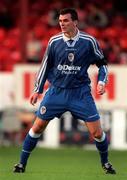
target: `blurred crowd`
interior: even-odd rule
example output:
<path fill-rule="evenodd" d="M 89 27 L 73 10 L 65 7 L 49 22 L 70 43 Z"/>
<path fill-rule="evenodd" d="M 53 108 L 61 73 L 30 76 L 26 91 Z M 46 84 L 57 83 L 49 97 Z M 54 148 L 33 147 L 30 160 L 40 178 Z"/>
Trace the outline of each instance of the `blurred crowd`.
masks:
<path fill-rule="evenodd" d="M 97 38 L 104 53 L 107 58 L 109 64 L 127 64 L 127 20 L 126 22 L 127 14 L 127 1 L 125 0 L 117 1 L 119 0 L 91 0 L 87 1 L 81 0 L 77 1 L 71 0 L 67 1 L 67 0 L 62 1 L 56 0 L 49 0 L 45 1 L 39 0 L 28 0 L 28 14 L 26 18 L 28 25 L 28 30 L 26 42 L 26 53 L 27 57 L 25 63 L 40 63 L 42 58 L 48 41 L 50 37 L 60 31 L 58 24 L 58 13 L 61 8 L 69 7 L 73 7 L 77 9 L 79 16 L 79 27 L 81 30 L 90 34 Z M 20 27 L 21 9 L 19 1 L 15 0 L 1 0 L 0 3 L 0 71 L 12 71 L 15 64 L 24 62 L 21 55 L 21 44 Z"/>

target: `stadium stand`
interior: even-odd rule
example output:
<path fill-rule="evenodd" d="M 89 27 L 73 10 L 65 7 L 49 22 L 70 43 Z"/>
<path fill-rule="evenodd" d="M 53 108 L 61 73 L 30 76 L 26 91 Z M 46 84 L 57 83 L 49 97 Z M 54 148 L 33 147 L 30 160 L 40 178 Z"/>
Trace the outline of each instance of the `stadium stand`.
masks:
<path fill-rule="evenodd" d="M 57 17 L 59 9 L 70 6 L 75 7 L 78 11 L 80 20 L 79 27 L 84 31 L 90 34 L 95 36 L 99 41 L 102 48 L 110 64 L 127 64 L 127 23 L 126 19 L 127 15 L 126 6 L 126 0 L 121 0 L 121 6 L 118 0 L 114 1 L 114 0 L 101 1 L 95 0 L 89 0 L 89 2 L 85 2 L 81 0 L 77 2 L 71 0 L 62 2 L 63 1 L 53 0 L 44 1 L 40 0 L 29 0 L 27 21 L 28 23 L 28 37 L 27 42 L 29 42 L 30 33 L 34 33 L 35 44 L 38 42 L 38 46 L 39 51 L 36 51 L 36 56 L 34 52 L 33 55 L 37 57 L 34 63 L 40 63 L 42 57 L 48 41 L 51 36 L 55 33 L 59 32 L 59 29 L 57 21 Z M 0 3 L 0 57 L 0 71 L 12 71 L 15 64 L 23 62 L 21 57 L 20 42 L 20 29 L 19 25 L 20 19 L 20 8 L 19 1 L 13 0 L 13 2 L 5 0 L 1 0 Z M 26 59 L 26 63 L 32 63 L 28 57 L 28 62 Z M 40 51 L 40 44 L 42 45 L 42 49 Z M 34 51 L 34 46 L 33 44 L 32 49 Z M 35 46 L 37 49 L 37 44 Z"/>

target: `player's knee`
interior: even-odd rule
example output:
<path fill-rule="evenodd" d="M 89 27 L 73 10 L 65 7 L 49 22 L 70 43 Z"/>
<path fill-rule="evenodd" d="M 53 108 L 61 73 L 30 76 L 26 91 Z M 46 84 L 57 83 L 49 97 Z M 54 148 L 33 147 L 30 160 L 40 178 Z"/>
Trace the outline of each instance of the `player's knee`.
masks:
<path fill-rule="evenodd" d="M 103 134 L 104 133 L 100 130 L 94 130 L 92 133 L 93 138 L 96 139 L 101 139 L 101 138 Z"/>
<path fill-rule="evenodd" d="M 40 119 L 40 118 L 37 117 L 32 127 L 33 132 L 37 134 L 39 134 L 43 133 L 43 132 L 47 126 L 49 122 L 50 121 L 45 121 Z"/>
<path fill-rule="evenodd" d="M 105 140 L 106 136 L 107 135 L 103 132 L 102 132 L 97 135 L 99 136 L 95 136 L 94 139 L 96 141 L 101 142 Z"/>
<path fill-rule="evenodd" d="M 33 138 L 39 138 L 41 135 L 41 133 L 34 132 L 32 128 L 29 130 L 29 135 Z"/>

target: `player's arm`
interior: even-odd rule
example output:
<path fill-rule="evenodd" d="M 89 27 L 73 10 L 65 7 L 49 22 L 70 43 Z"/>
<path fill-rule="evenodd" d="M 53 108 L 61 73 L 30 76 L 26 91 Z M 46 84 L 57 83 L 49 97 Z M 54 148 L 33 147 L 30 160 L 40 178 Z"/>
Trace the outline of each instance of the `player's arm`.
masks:
<path fill-rule="evenodd" d="M 51 47 L 48 43 L 48 46 L 46 50 L 43 58 L 42 61 L 40 68 L 38 72 L 35 80 L 34 91 L 30 98 L 30 102 L 33 106 L 36 103 L 41 93 L 42 95 L 43 91 L 44 85 L 47 79 L 48 73 L 51 67 Z"/>
<path fill-rule="evenodd" d="M 96 65 L 98 68 L 98 76 L 97 91 L 98 94 L 101 95 L 105 93 L 105 86 L 107 82 L 108 71 L 107 68 L 107 61 L 103 54 L 103 53 L 98 43 L 95 38 L 91 37 L 91 43 L 92 41 L 91 46 L 92 47 L 91 50 L 92 64 L 96 64 Z"/>
<path fill-rule="evenodd" d="M 107 62 L 105 58 L 101 59 L 99 59 L 96 63 L 97 67 L 99 68 L 98 75 L 98 81 L 97 88 L 97 92 L 99 95 L 103 95 L 105 92 L 105 86 L 107 82 L 108 71 L 107 66 Z"/>

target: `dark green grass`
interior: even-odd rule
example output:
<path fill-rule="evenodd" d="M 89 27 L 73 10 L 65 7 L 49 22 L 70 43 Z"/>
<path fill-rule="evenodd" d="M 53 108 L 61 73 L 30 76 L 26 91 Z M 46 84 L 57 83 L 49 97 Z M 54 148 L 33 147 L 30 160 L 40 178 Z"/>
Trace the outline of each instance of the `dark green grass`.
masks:
<path fill-rule="evenodd" d="M 127 152 L 123 151 L 110 151 L 110 158 L 117 171 L 117 175 L 105 175 L 100 165 L 98 152 L 94 151 L 90 151 L 82 149 L 74 148 L 63 148 L 55 150 L 53 149 L 45 149 L 37 148 L 32 154 L 29 160 L 29 162 L 27 168 L 26 173 L 22 174 L 13 173 L 12 171 L 13 167 L 14 164 L 18 162 L 19 158 L 20 150 L 20 148 L 12 147 L 1 147 L 0 150 L 0 180 L 126 180 L 127 178 Z"/>

